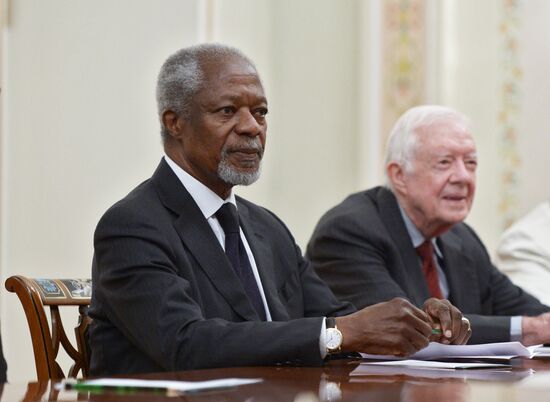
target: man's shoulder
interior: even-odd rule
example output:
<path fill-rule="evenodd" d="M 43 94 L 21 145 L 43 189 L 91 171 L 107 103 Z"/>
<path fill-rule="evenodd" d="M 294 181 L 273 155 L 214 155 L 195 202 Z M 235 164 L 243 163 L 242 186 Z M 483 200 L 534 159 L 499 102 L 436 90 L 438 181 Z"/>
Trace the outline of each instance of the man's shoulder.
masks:
<path fill-rule="evenodd" d="M 368 242 L 387 242 L 392 240 L 389 231 L 393 227 L 388 225 L 387 214 L 393 214 L 395 199 L 388 189 L 381 187 L 375 187 L 370 189 L 349 195 L 340 203 L 327 211 L 318 222 L 311 237 L 310 243 L 314 244 L 320 239 L 335 238 L 340 239 L 344 238 L 359 239 Z"/>
<path fill-rule="evenodd" d="M 151 182 L 151 178 L 143 182 L 130 191 L 126 196 L 119 200 L 109 207 L 99 220 L 98 227 L 108 222 L 112 222 L 116 221 L 122 223 L 126 222 L 126 224 L 138 217 L 142 218 L 156 213 L 156 207 L 161 205 L 155 189 Z"/>
<path fill-rule="evenodd" d="M 115 203 L 105 212 L 104 216 L 110 216 L 114 214 L 125 213 L 151 214 L 158 213 L 157 208 L 163 205 L 162 200 L 173 198 L 174 193 L 170 192 L 175 186 L 179 185 L 179 181 L 166 162 L 162 159 L 151 177 L 143 181 L 134 188 L 124 197 Z"/>
<path fill-rule="evenodd" d="M 382 187 L 378 186 L 373 188 L 350 194 L 345 199 L 335 206 L 331 208 L 325 213 L 321 219 L 321 222 L 328 221 L 330 222 L 348 219 L 357 219 L 358 216 L 367 216 L 371 217 L 378 214 L 381 196 L 385 196 L 390 191 Z"/>

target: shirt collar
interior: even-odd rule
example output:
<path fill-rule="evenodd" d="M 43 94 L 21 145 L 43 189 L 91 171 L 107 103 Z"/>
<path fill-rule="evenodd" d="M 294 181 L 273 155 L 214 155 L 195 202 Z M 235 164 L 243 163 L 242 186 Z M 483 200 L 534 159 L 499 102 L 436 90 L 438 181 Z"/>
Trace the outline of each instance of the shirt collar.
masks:
<path fill-rule="evenodd" d="M 427 240 L 425 238 L 416 226 L 408 216 L 402 207 L 398 204 L 400 212 L 405 224 L 405 226 L 415 249 Z M 436 242 L 436 238 L 432 238 L 431 241 L 433 245 L 435 252 L 439 258 L 443 259 L 443 255 Z"/>
<path fill-rule="evenodd" d="M 231 190 L 230 195 L 224 200 L 209 188 L 185 171 L 170 158 L 166 154 L 164 157 L 166 162 L 192 197 L 206 219 L 212 217 L 224 203 L 229 202 L 236 206 L 236 200 L 233 191 Z"/>

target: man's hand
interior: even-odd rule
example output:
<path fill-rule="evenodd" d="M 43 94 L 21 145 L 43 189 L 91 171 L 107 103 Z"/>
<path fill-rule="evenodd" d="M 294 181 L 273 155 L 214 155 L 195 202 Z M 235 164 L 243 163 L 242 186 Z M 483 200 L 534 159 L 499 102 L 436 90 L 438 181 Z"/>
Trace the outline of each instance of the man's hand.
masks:
<path fill-rule="evenodd" d="M 546 343 L 550 343 L 550 312 L 548 313 L 544 313 L 535 317 L 528 317 L 526 316 L 522 317 L 522 343 L 526 346 L 528 346 Z"/>
<path fill-rule="evenodd" d="M 449 301 L 444 299 L 430 298 L 424 304 L 424 310 L 428 316 L 432 327 L 441 330 L 441 334 L 433 334 L 429 340 L 446 344 L 457 344 L 461 345 L 466 343 L 469 339 L 472 333 L 469 322 L 456 307 L 452 305 Z"/>
<path fill-rule="evenodd" d="M 391 301 L 375 304 L 350 315 L 336 318 L 336 323 L 343 336 L 342 351 L 355 351 L 373 354 L 392 355 L 406 357 L 427 346 L 431 335 L 432 329 L 428 315 L 403 298 L 396 298 Z"/>

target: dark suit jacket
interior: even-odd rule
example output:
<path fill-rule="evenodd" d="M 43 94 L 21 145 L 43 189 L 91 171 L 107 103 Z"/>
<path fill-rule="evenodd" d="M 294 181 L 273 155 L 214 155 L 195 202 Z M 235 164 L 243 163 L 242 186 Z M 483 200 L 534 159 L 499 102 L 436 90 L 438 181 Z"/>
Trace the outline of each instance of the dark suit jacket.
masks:
<path fill-rule="evenodd" d="M 93 289 L 90 313 L 93 323 L 90 329 L 91 375 L 106 375 L 244 365 L 266 365 L 290 361 L 302 364 L 320 364 L 319 336 L 323 316 L 342 315 L 356 310 L 348 303 L 340 303 L 304 259 L 285 225 L 273 213 L 240 198 L 236 198 L 242 226 L 255 257 L 273 322 L 261 322 L 209 225 L 196 203 L 163 159 L 153 176 L 108 210 L 98 224 L 94 239 L 95 252 L 92 271 Z"/>
<path fill-rule="evenodd" d="M 7 382 L 7 365 L 4 357 L 1 339 L 1 336 L 0 338 L 0 385 L 6 382 Z M 1 391 L 0 393 L 0 398 L 1 396 Z"/>
<path fill-rule="evenodd" d="M 356 307 L 360 308 L 397 297 L 404 297 L 420 307 L 429 296 L 428 288 L 422 272 L 420 259 L 416 253 L 402 217 L 395 197 L 387 188 L 377 187 L 367 191 L 351 195 L 340 204 L 328 211 L 320 220 L 309 243 L 306 255 L 312 262 L 317 272 L 331 287 L 334 293 L 342 300 L 351 301 Z M 473 230 L 466 224 L 460 223 L 438 238 L 438 244 L 444 256 L 442 266 L 449 283 L 450 291 L 449 300 L 470 319 L 473 332 L 470 343 L 509 341 L 510 337 L 510 316 L 521 315 L 536 315 L 550 309 L 515 285 L 493 266 L 484 246 Z"/>

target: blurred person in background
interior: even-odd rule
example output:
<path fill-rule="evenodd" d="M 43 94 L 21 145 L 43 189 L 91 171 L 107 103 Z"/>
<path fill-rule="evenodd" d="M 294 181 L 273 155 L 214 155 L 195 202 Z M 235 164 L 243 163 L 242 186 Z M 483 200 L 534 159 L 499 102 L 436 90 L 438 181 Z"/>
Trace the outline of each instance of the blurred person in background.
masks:
<path fill-rule="evenodd" d="M 512 281 L 538 298 L 545 304 L 550 305 L 550 201 L 547 200 L 541 204 L 515 223 L 503 233 L 497 250 L 498 262 L 497 267 L 509 276 Z"/>

